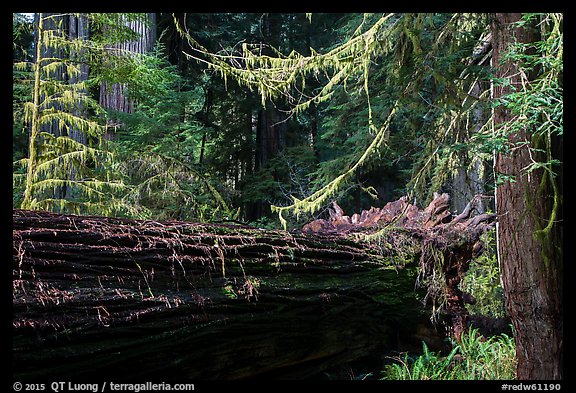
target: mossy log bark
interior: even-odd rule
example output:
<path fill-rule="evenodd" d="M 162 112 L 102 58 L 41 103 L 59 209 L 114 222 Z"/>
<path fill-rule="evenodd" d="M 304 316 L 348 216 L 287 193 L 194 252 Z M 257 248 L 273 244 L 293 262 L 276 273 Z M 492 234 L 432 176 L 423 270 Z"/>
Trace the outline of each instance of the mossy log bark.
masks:
<path fill-rule="evenodd" d="M 411 338 L 427 313 L 415 290 L 415 281 L 422 281 L 422 261 L 429 261 L 426 250 L 436 243 L 447 261 L 466 259 L 474 241 L 467 237 L 449 238 L 455 234 L 431 235 L 431 229 L 397 228 L 378 233 L 310 233 L 261 230 L 249 227 L 181 222 L 159 222 L 112 218 L 64 215 L 35 211 L 13 210 L 13 355 L 14 375 L 17 380 L 113 378 L 119 380 L 239 379 L 252 377 L 283 378 L 304 378 L 375 352 L 396 349 Z"/>

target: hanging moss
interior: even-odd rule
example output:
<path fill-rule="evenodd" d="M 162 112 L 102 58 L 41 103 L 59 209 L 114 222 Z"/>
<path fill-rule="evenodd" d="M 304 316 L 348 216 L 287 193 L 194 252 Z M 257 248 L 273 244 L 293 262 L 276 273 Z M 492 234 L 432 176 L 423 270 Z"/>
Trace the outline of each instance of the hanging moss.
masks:
<path fill-rule="evenodd" d="M 108 214 L 122 208 L 122 203 L 118 198 L 114 198 L 125 186 L 118 178 L 112 179 L 108 170 L 112 157 L 112 153 L 67 136 L 75 132 L 98 141 L 104 131 L 104 127 L 84 112 L 92 108 L 98 114 L 98 107 L 94 100 L 89 97 L 86 81 L 69 82 L 80 79 L 81 73 L 80 65 L 84 58 L 69 59 L 52 56 L 44 56 L 44 52 L 79 53 L 85 52 L 92 46 L 86 39 L 68 39 L 60 29 L 48 27 L 56 16 L 52 15 L 40 14 L 38 20 L 38 42 L 34 64 L 34 77 L 31 102 L 24 106 L 24 118 L 31 128 L 29 140 L 29 157 L 20 163 L 26 167 L 24 197 L 20 206 L 25 209 L 43 209 L 74 212 L 96 212 Z M 73 198 L 64 198 L 60 195 L 63 190 L 75 194 Z M 59 135 L 44 131 L 56 125 Z"/>
<path fill-rule="evenodd" d="M 372 141 L 350 166 L 307 198 L 302 199 L 294 198 L 289 206 L 272 206 L 272 210 L 277 213 L 283 226 L 287 226 L 286 214 L 293 214 L 297 217 L 319 211 L 364 166 L 376 157 L 381 147 L 389 141 L 391 123 L 410 96 L 418 96 L 420 87 L 434 76 L 436 84 L 448 87 L 429 106 L 429 114 L 441 109 L 440 115 L 432 117 L 436 135 L 429 139 L 426 151 L 421 154 L 422 159 L 414 166 L 412 180 L 407 187 L 411 194 L 428 194 L 427 202 L 451 177 L 456 165 L 461 165 L 462 155 L 444 151 L 442 147 L 451 142 L 461 129 L 472 122 L 473 114 L 488 92 L 474 98 L 471 92 L 479 82 L 479 77 L 472 70 L 471 62 L 444 72 L 435 66 L 440 53 L 452 55 L 476 43 L 488 26 L 485 20 L 476 15 L 456 14 L 441 18 L 426 14 L 385 14 L 366 28 L 367 21 L 375 19 L 365 16 L 349 39 L 323 54 L 311 49 L 310 56 L 303 56 L 294 51 L 287 56 L 276 52 L 276 57 L 261 55 L 259 47 L 244 43 L 240 53 L 224 55 L 211 53 L 188 34 L 184 27 L 174 18 L 178 30 L 193 48 L 185 54 L 190 58 L 206 64 L 227 80 L 230 76 L 240 85 L 260 93 L 263 105 L 274 98 L 282 97 L 291 104 L 290 111 L 296 113 L 331 99 L 338 88 L 351 80 L 357 80 L 362 89 L 366 104 L 366 127 Z M 400 85 L 384 120 L 378 125 L 373 110 L 370 89 L 371 70 L 376 62 L 395 54 L 398 66 L 390 71 L 403 72 L 395 77 L 395 83 Z M 304 93 L 305 77 L 320 73 L 327 75 L 327 80 L 315 93 Z M 466 136 L 457 137 L 455 141 L 466 143 Z M 470 51 L 461 56 L 466 59 L 473 55 Z M 466 159 L 477 153 L 472 150 Z M 490 124 L 487 118 L 483 124 Z M 428 187 L 431 180 L 434 187 Z"/>

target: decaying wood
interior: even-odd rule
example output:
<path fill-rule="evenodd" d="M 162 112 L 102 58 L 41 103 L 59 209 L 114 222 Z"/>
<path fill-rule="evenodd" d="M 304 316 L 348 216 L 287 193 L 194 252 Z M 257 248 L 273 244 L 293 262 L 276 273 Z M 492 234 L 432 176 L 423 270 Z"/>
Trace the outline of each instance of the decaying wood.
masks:
<path fill-rule="evenodd" d="M 336 203 L 328 220 L 316 220 L 297 232 L 262 230 L 245 226 L 180 222 L 157 222 L 114 218 L 62 215 L 44 212 L 13 210 L 13 351 L 15 378 L 30 379 L 60 376 L 79 378 L 120 374 L 119 378 L 160 377 L 212 379 L 230 379 L 260 376 L 289 378 L 315 375 L 334 366 L 362 358 L 371 352 L 397 349 L 402 341 L 408 342 L 429 314 L 414 291 L 414 282 L 425 282 L 438 262 L 445 278 L 446 311 L 457 334 L 465 328 L 467 314 L 458 284 L 473 255 L 479 251 L 479 236 L 493 225 L 493 215 L 471 216 L 472 210 L 452 222 L 447 209 L 447 194 L 439 195 L 423 212 L 403 199 L 348 217 Z"/>
<path fill-rule="evenodd" d="M 462 213 L 453 218 L 449 210 L 449 194 L 434 194 L 434 199 L 422 212 L 415 206 L 409 203 L 406 197 L 388 203 L 382 208 L 371 208 L 351 217 L 346 215 L 337 203 L 333 201 L 333 208 L 329 209 L 329 220 L 317 219 L 305 225 L 301 230 L 306 233 L 345 233 L 362 231 L 367 232 L 390 225 L 410 229 L 442 227 L 442 224 L 447 224 L 451 227 L 458 224 L 457 228 L 461 230 L 475 230 L 484 231 L 490 229 L 495 218 L 495 214 L 484 214 L 472 217 L 473 212 L 481 197 L 480 195 L 475 196 L 468 204 Z"/>

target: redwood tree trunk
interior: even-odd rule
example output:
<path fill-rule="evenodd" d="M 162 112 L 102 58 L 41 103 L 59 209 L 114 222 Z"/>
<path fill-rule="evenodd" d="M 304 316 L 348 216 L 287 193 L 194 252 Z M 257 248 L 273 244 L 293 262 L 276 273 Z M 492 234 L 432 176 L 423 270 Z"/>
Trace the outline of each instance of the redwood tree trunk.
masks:
<path fill-rule="evenodd" d="M 515 177 L 515 182 L 506 181 L 496 189 L 496 206 L 499 218 L 498 227 L 498 243 L 503 285 L 507 301 L 507 308 L 513 323 L 517 349 L 518 364 L 517 375 L 519 379 L 562 379 L 563 324 L 562 303 L 562 267 L 561 244 L 558 237 L 554 237 L 543 243 L 536 235 L 536 231 L 545 227 L 552 210 L 553 194 L 550 185 L 543 181 L 544 171 L 536 170 L 528 174 L 521 171 L 532 163 L 530 147 L 534 147 L 531 130 L 526 129 L 509 135 L 509 141 L 513 144 L 525 141 L 530 143 L 515 148 L 508 154 L 498 154 L 495 160 L 495 172 Z M 509 79 L 513 86 L 520 86 L 517 64 L 509 60 L 502 62 L 502 57 L 511 42 L 531 43 L 539 39 L 538 29 L 529 26 L 521 28 L 511 24 L 521 19 L 521 14 L 495 14 L 492 24 L 493 46 L 493 60 L 497 77 Z M 512 121 L 512 114 L 504 108 L 500 107 L 495 110 L 494 119 L 496 125 Z M 494 100 L 511 92 L 508 86 L 494 86 Z M 559 225 L 555 223 L 554 234 Z"/>
<path fill-rule="evenodd" d="M 169 380 L 234 379 L 251 377 L 282 378 L 304 378 L 369 355 L 397 349 L 399 345 L 416 345 L 421 338 L 415 335 L 430 323 L 414 293 L 415 261 L 394 254 L 384 255 L 378 244 L 372 246 L 333 235 L 303 235 L 245 227 L 174 222 L 139 221 L 122 219 L 57 215 L 43 212 L 14 211 L 14 248 L 13 365 L 15 380 L 26 381 L 58 378 L 95 380 L 106 377 L 112 380 L 153 379 Z"/>
<path fill-rule="evenodd" d="M 156 39 L 156 13 L 148 13 L 148 25 L 142 21 L 135 21 L 127 22 L 127 24 L 132 30 L 140 35 L 140 39 L 121 43 L 114 45 L 112 50 L 124 51 L 128 53 L 133 53 L 144 54 L 150 51 L 154 46 Z M 127 93 L 127 88 L 125 84 L 103 82 L 100 87 L 100 91 L 99 104 L 104 108 L 126 113 L 132 113 L 134 109 L 134 104 L 133 100 L 129 99 Z M 113 127 L 109 127 L 103 138 L 110 140 L 114 138 L 113 131 Z"/>
<path fill-rule="evenodd" d="M 254 154 L 254 168 L 256 173 L 265 170 L 270 161 L 276 157 L 285 149 L 287 125 L 287 118 L 282 109 L 283 103 L 279 101 L 275 102 L 268 100 L 265 107 L 259 108 L 255 139 L 256 143 Z M 273 56 L 273 52 L 270 48 L 281 48 L 281 36 L 282 18 L 281 14 L 275 13 L 266 13 L 262 15 L 261 24 L 261 36 L 263 48 L 262 54 Z M 254 201 L 250 209 L 249 219 L 255 221 L 270 212 L 264 200 Z M 272 173 L 273 180 L 278 181 L 281 177 L 279 173 Z"/>
<path fill-rule="evenodd" d="M 494 215 L 484 214 L 470 218 L 471 207 L 452 220 L 448 210 L 448 195 L 440 195 L 422 212 L 402 198 L 383 207 L 348 216 L 335 204 L 329 220 L 316 220 L 298 232 L 266 231 L 252 227 L 170 221 L 164 222 L 55 214 L 46 212 L 13 210 L 13 366 L 15 380 L 98 379 L 129 380 L 133 378 L 160 379 L 234 379 L 252 377 L 303 378 L 368 357 L 381 359 L 384 353 L 421 347 L 421 339 L 434 349 L 442 341 L 430 326 L 430 317 L 414 290 L 416 282 L 426 283 L 428 275 L 445 277 L 446 316 L 458 336 L 466 327 L 467 315 L 458 283 L 477 247 L 481 233 L 491 228 Z M 442 259 L 442 275 L 433 270 Z"/>

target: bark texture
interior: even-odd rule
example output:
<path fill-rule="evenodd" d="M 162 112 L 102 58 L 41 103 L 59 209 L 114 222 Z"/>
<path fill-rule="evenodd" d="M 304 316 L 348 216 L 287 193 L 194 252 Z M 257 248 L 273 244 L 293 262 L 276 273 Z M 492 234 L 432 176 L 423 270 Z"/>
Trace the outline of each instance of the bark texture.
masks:
<path fill-rule="evenodd" d="M 562 247 L 558 231 L 561 224 L 556 223 L 548 240 L 537 236 L 537 232 L 545 228 L 552 211 L 553 194 L 551 185 L 543 180 L 543 171 L 537 169 L 529 174 L 522 171 L 534 161 L 531 130 L 523 130 L 509 135 L 509 141 L 516 146 L 509 154 L 498 154 L 495 161 L 495 172 L 515 177 L 515 182 L 505 182 L 496 189 L 496 204 L 499 215 L 498 240 L 503 286 L 507 301 L 507 308 L 513 323 L 517 349 L 518 364 L 517 375 L 519 379 L 562 379 L 563 324 L 562 297 Z M 522 86 L 516 63 L 509 60 L 502 63 L 502 56 L 512 42 L 528 43 L 539 41 L 539 30 L 533 26 L 518 27 L 512 24 L 520 20 L 522 14 L 495 14 L 492 25 L 493 47 L 493 63 L 497 71 L 497 77 L 509 79 L 512 86 Z M 512 120 L 513 116 L 506 108 L 495 108 L 494 119 L 496 126 Z M 511 91 L 509 86 L 494 86 L 494 98 L 498 99 Z"/>
<path fill-rule="evenodd" d="M 421 332 L 430 328 L 429 312 L 420 302 L 425 293 L 414 291 L 415 282 L 424 282 L 433 264 L 439 263 L 446 281 L 447 315 L 457 329 L 463 329 L 467 319 L 457 276 L 466 269 L 481 233 L 492 226 L 493 215 L 470 216 L 468 211 L 452 220 L 442 213 L 448 209 L 447 198 L 440 198 L 435 205 L 421 212 L 402 199 L 384 209 L 379 219 L 334 231 L 283 232 L 240 226 L 175 222 L 155 222 L 13 210 L 13 361 L 16 379 L 29 380 L 62 377 L 73 379 L 111 377 L 121 380 L 140 378 L 186 379 L 293 378 L 316 376 L 322 371 L 375 354 L 398 349 L 422 339 Z M 347 217 L 335 211 L 330 221 L 345 222 Z M 371 213 L 363 213 L 364 219 L 382 211 L 374 208 Z"/>
<path fill-rule="evenodd" d="M 156 13 L 147 13 L 148 24 L 138 20 L 126 22 L 126 25 L 133 31 L 139 35 L 139 39 L 124 42 L 114 45 L 109 49 L 111 53 L 122 56 L 130 56 L 130 54 L 145 54 L 152 50 L 156 41 Z M 132 113 L 134 110 L 134 101 L 128 97 L 127 85 L 120 83 L 110 83 L 105 81 L 100 85 L 99 105 L 104 108 L 126 113 Z M 105 133 L 105 138 L 110 140 L 114 138 L 112 131 L 114 124 L 110 124 L 109 130 Z"/>

